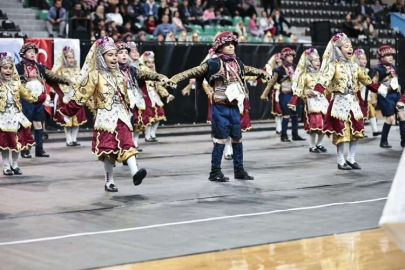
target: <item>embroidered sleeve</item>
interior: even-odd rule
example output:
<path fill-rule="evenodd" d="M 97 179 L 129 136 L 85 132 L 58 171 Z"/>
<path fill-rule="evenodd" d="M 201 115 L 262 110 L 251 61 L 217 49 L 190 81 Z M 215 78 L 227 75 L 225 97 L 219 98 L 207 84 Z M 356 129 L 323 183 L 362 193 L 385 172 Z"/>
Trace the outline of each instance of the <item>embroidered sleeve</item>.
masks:
<path fill-rule="evenodd" d="M 260 78 L 265 79 L 267 76 L 267 72 L 263 70 L 249 66 L 245 66 L 245 75 L 248 75 L 260 77 Z"/>
<path fill-rule="evenodd" d="M 20 82 L 18 82 L 18 88 L 20 96 L 21 97 L 25 100 L 29 102 L 29 103 L 33 103 L 37 102 L 38 98 L 39 97 L 35 95 Z"/>
<path fill-rule="evenodd" d="M 84 106 L 94 94 L 96 88 L 98 83 L 98 73 L 97 71 L 93 71 L 91 72 L 90 72 L 87 78 L 79 85 L 77 90 L 76 90 L 74 95 L 72 98 L 72 100 L 76 101 L 77 105 Z"/>
<path fill-rule="evenodd" d="M 169 96 L 169 93 L 163 85 L 159 82 L 158 82 L 154 85 L 156 86 L 156 90 L 160 97 L 165 97 Z"/>
<path fill-rule="evenodd" d="M 358 68 L 358 79 L 360 83 L 366 86 L 370 85 L 372 82 L 371 78 L 360 68 L 360 65 Z"/>
<path fill-rule="evenodd" d="M 268 97 L 270 93 L 270 92 L 274 87 L 277 82 L 278 76 L 279 75 L 278 72 L 274 72 L 272 77 L 270 81 L 268 82 L 266 87 L 263 92 L 261 98 L 264 99 Z"/>
<path fill-rule="evenodd" d="M 325 88 L 327 88 L 331 82 L 335 74 L 335 70 L 336 68 L 335 63 L 329 63 L 329 65 L 325 67 L 318 81 L 318 83 L 322 85 Z"/>
<path fill-rule="evenodd" d="M 46 68 L 45 69 L 45 79 L 48 81 L 55 82 L 55 83 L 68 85 L 70 84 L 70 80 L 69 79 L 64 77 L 65 76 L 58 75 L 54 73 L 50 70 Z"/>
<path fill-rule="evenodd" d="M 136 72 L 138 79 L 148 80 L 155 81 L 160 81 L 165 78 L 166 78 L 166 76 L 155 72 L 150 72 L 145 70 L 137 69 Z"/>
<path fill-rule="evenodd" d="M 307 77 L 305 73 L 298 78 L 298 80 L 297 85 L 295 89 L 293 89 L 293 94 L 301 98 L 307 94 L 304 91 L 306 84 L 308 78 Z"/>
<path fill-rule="evenodd" d="M 208 64 L 205 62 L 200 65 L 200 66 L 187 70 L 176 75 L 171 78 L 171 82 L 172 81 L 176 84 L 184 80 L 192 78 L 200 78 L 204 76 L 207 73 L 208 69 Z"/>

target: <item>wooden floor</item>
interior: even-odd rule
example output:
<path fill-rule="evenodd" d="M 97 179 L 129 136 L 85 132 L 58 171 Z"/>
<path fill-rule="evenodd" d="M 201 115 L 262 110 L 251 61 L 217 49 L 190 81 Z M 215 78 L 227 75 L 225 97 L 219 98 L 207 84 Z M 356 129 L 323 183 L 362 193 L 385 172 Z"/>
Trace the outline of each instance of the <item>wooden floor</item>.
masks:
<path fill-rule="evenodd" d="M 356 270 L 360 269 L 369 270 L 394 270 L 405 269 L 405 253 L 398 249 L 395 245 L 381 229 L 370 230 L 316 238 L 273 244 L 263 245 L 238 249 L 180 257 L 155 261 L 104 268 L 110 270 L 133 270 L 137 269 L 160 270 L 183 270 L 230 269 L 234 270 L 255 269 L 299 270 L 304 269 L 315 270 L 319 269 L 326 270 L 332 269 L 341 270 Z"/>

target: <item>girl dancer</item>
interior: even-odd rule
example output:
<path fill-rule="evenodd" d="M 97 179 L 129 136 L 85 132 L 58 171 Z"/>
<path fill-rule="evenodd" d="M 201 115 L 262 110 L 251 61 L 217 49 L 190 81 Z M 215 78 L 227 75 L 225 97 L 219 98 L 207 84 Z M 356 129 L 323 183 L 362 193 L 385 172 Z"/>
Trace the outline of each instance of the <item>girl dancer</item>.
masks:
<path fill-rule="evenodd" d="M 54 121 L 58 124 L 64 127 L 64 129 L 66 136 L 66 146 L 77 146 L 81 145 L 77 141 L 77 137 L 79 130 L 79 126 L 84 124 L 87 122 L 85 109 L 81 108 L 75 116 L 71 117 L 65 117 L 58 112 L 58 109 L 68 102 L 69 102 L 70 98 L 73 93 L 69 92 L 71 88 L 67 86 L 59 86 L 63 93 L 56 94 L 55 99 L 56 106 L 55 108 Z M 80 74 L 80 70 L 77 62 L 75 58 L 74 50 L 68 46 L 65 46 L 61 51 L 58 57 L 55 62 L 54 66 L 52 70 L 55 74 L 68 78 L 73 82 L 75 82 Z M 58 96 L 60 94 L 63 96 Z"/>
<path fill-rule="evenodd" d="M 38 97 L 22 85 L 16 72 L 13 59 L 7 52 L 0 52 L 0 146 L 3 162 L 3 174 L 8 176 L 13 175 L 21 175 L 22 172 L 17 163 L 18 157 L 20 150 L 26 149 L 30 146 L 34 145 L 34 139 L 30 131 L 31 123 L 24 115 L 22 112 L 22 107 L 20 97 L 24 98 L 28 102 L 39 104 L 45 101 L 46 95 L 43 91 Z M 10 165 L 10 151 L 12 158 Z"/>
<path fill-rule="evenodd" d="M 311 136 L 309 152 L 316 153 L 327 152 L 326 148 L 321 144 L 324 136 L 323 129 L 325 116 L 329 105 L 328 101 L 324 95 L 314 91 L 312 91 L 320 76 L 319 70 L 320 66 L 320 58 L 316 49 L 308 47 L 302 55 L 299 62 L 293 78 L 293 89 L 294 95 L 289 104 L 289 107 L 295 111 L 298 98 L 302 98 L 305 103 L 304 126 L 305 131 Z"/>

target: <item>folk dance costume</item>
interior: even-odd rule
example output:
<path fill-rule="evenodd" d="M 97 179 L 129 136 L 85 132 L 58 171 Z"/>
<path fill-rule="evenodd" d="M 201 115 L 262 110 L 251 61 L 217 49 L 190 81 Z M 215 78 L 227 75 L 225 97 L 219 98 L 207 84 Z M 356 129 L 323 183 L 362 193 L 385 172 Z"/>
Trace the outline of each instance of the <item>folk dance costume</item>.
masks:
<path fill-rule="evenodd" d="M 377 124 L 375 107 L 377 102 L 377 94 L 368 91 L 364 85 L 359 85 L 360 91 L 357 92 L 357 96 L 359 100 L 362 111 L 364 116 L 364 120 L 369 120 L 371 128 L 372 128 L 373 136 L 378 136 L 382 134 L 378 130 Z M 366 67 L 367 61 L 366 55 L 364 49 L 358 49 L 354 51 L 353 60 L 358 64 L 365 74 L 369 74 L 369 69 Z"/>
<path fill-rule="evenodd" d="M 319 55 L 316 49 L 310 48 L 305 50 L 300 59 L 294 74 L 292 90 L 294 94 L 288 106 L 294 110 L 295 110 L 299 98 L 302 98 L 305 104 L 304 111 L 305 111 L 304 118 L 304 128 L 311 138 L 309 151 L 312 153 L 316 153 L 327 152 L 326 148 L 321 144 L 324 136 L 323 130 L 324 124 L 324 119 L 328 109 L 329 103 L 326 97 L 322 94 L 313 90 L 320 77 L 319 67 L 320 65 Z"/>
<path fill-rule="evenodd" d="M 3 162 L 3 175 L 21 175 L 22 172 L 17 163 L 18 157 L 20 151 L 34 145 L 34 139 L 30 131 L 31 123 L 24 115 L 22 112 L 22 107 L 20 97 L 24 98 L 28 102 L 39 104 L 45 101 L 46 96 L 45 92 L 40 93 L 39 96 L 35 95 L 28 89 L 24 87 L 15 71 L 14 62 L 11 56 L 5 52 L 0 52 L 0 68 L 6 67 L 8 66 L 10 72 L 9 78 L 3 75 L 3 70 L 0 76 L 0 146 Z M 12 158 L 10 165 L 10 151 Z"/>
<path fill-rule="evenodd" d="M 271 105 L 271 114 L 274 115 L 275 119 L 276 127 L 276 134 L 281 134 L 282 128 L 282 124 L 283 116 L 279 101 L 280 89 L 280 84 L 276 83 L 273 88 L 272 94 Z M 282 64 L 281 54 L 280 53 L 276 53 L 270 58 L 268 62 L 265 66 L 266 72 L 268 72 L 271 77 L 273 74 L 273 70 L 277 67 L 281 66 Z"/>
<path fill-rule="evenodd" d="M 82 67 L 78 81 L 78 86 L 71 100 L 59 110 L 62 114 L 70 117 L 74 115 L 91 99 L 93 99 L 95 116 L 93 133 L 92 152 L 104 163 L 105 175 L 105 190 L 111 192 L 117 192 L 118 190 L 114 182 L 113 173 L 113 167 L 116 161 L 121 162 L 126 161 L 130 169 L 134 185 L 140 185 L 145 177 L 147 173 L 145 169 L 138 169 L 135 156 L 138 152 L 135 147 L 132 138 L 132 126 L 130 117 L 129 100 L 125 79 L 116 65 L 114 68 L 109 68 L 105 59 L 108 59 L 110 66 L 116 64 L 116 59 L 117 49 L 112 38 L 104 37 L 97 40 L 91 48 L 86 58 L 84 66 Z"/>
<path fill-rule="evenodd" d="M 146 108 L 146 103 L 145 98 L 146 96 L 139 87 L 138 80 L 149 81 L 153 81 L 161 83 L 160 81 L 167 78 L 166 76 L 156 73 L 147 71 L 143 69 L 139 69 L 126 63 L 119 61 L 119 67 L 123 76 L 124 76 L 128 91 L 129 98 L 130 102 L 130 107 L 133 111 L 135 127 L 133 140 L 135 145 L 139 152 L 143 151 L 139 147 L 138 142 L 139 136 L 142 129 L 143 120 L 142 115 Z M 122 42 L 117 42 L 116 44 L 118 52 L 125 49 L 129 54 L 131 50 L 130 44 Z"/>
<path fill-rule="evenodd" d="M 400 125 L 401 146 L 401 147 L 405 148 L 405 92 L 400 99 L 397 104 L 397 110 L 399 111 Z"/>
<path fill-rule="evenodd" d="M 362 169 L 355 160 L 355 156 L 358 139 L 363 137 L 364 128 L 363 119 L 363 115 L 356 93 L 359 89 L 359 83 L 364 84 L 370 91 L 377 92 L 379 85 L 372 82 L 369 76 L 355 63 L 351 59 L 353 51 L 350 41 L 346 35 L 342 33 L 337 33 L 330 41 L 324 53 L 321 68 L 321 77 L 313 90 L 323 93 L 326 88 L 333 94 L 333 98 L 330 103 L 326 116 L 323 130 L 328 136 L 333 135 L 333 144 L 337 146 L 337 156 L 338 168 L 343 170 Z M 346 162 L 344 156 L 344 147 L 345 143 L 349 143 L 349 152 Z"/>
<path fill-rule="evenodd" d="M 230 44 L 237 45 L 237 38 L 232 33 L 224 32 L 216 36 L 212 50 L 217 54 L 217 58 L 211 58 L 204 62 L 199 66 L 183 72 L 174 76 L 171 80 L 176 84 L 181 81 L 192 78 L 206 79 L 213 88 L 213 101 L 211 109 L 212 123 L 212 135 L 219 141 L 214 146 L 211 163 L 212 167 L 209 177 L 210 181 L 226 182 L 230 179 L 224 175 L 221 170 L 221 162 L 226 140 L 230 135 L 232 140 L 234 171 L 235 179 L 248 180 L 254 180 L 244 169 L 243 164 L 243 148 L 241 140 L 242 139 L 241 116 L 244 110 L 243 104 L 246 94 L 244 87 L 244 75 L 251 75 L 260 76 L 261 78 L 268 79 L 268 75 L 264 71 L 252 67 L 246 66 L 233 54 L 224 54 L 223 51 L 234 51 L 234 47 Z"/>
<path fill-rule="evenodd" d="M 135 68 L 139 68 L 141 64 L 140 61 L 140 56 L 138 51 L 137 46 L 135 42 L 131 41 L 132 42 L 128 42 L 127 44 L 130 49 L 129 57 L 129 65 L 135 67 Z"/>
<path fill-rule="evenodd" d="M 165 112 L 163 108 L 164 104 L 160 98 L 167 97 L 167 103 L 175 97 L 170 95 L 161 82 L 159 82 L 146 79 L 140 79 L 138 82 L 140 88 L 143 94 L 146 108 L 143 110 L 134 111 L 134 119 L 137 119 L 137 132 L 145 131 L 145 142 L 157 142 L 156 133 L 160 121 L 166 119 Z M 142 66 L 138 69 L 142 72 L 149 72 L 156 73 L 157 79 L 161 81 L 167 77 L 164 76 L 155 72 L 155 57 L 153 51 L 147 51 L 142 54 L 140 61 Z"/>
<path fill-rule="evenodd" d="M 61 92 L 55 94 L 54 102 L 56 103 L 54 116 L 53 118 L 55 122 L 59 125 L 64 127 L 66 138 L 66 146 L 77 146 L 81 145 L 77 142 L 78 131 L 79 133 L 79 127 L 87 122 L 85 109 L 83 108 L 80 109 L 77 114 L 72 117 L 66 117 L 59 113 L 58 110 L 60 108 L 69 101 L 72 94 L 70 86 L 60 86 Z M 74 51 L 71 47 L 65 46 L 61 51 L 56 61 L 52 70 L 56 74 L 68 78 L 74 83 L 78 77 L 80 73 L 80 69 L 75 58 Z M 73 63 L 70 63 L 68 59 L 72 59 Z"/>
<path fill-rule="evenodd" d="M 70 85 L 70 79 L 59 76 L 52 72 L 44 66 L 35 62 L 35 60 L 31 60 L 26 57 L 28 55 L 33 51 L 38 54 L 38 47 L 32 43 L 25 43 L 20 50 L 20 55 L 22 59 L 16 66 L 21 81 L 27 89 L 29 89 L 34 95 L 39 95 L 45 90 L 45 82 L 57 91 L 60 90 L 58 84 Z M 36 144 L 35 147 L 35 157 L 50 157 L 43 149 L 43 132 L 42 123 L 46 117 L 44 108 L 42 104 L 31 104 L 23 98 L 21 101 L 24 115 L 29 119 L 29 121 L 34 123 L 34 135 Z M 21 150 L 21 156 L 25 158 L 31 158 L 30 150 Z"/>
<path fill-rule="evenodd" d="M 382 131 L 381 136 L 380 147 L 385 148 L 393 148 L 388 142 L 388 137 L 391 127 L 393 121 L 394 121 L 396 109 L 396 104 L 400 98 L 400 88 L 398 82 L 398 76 L 395 68 L 392 63 L 393 59 L 393 55 L 397 52 L 391 46 L 386 45 L 379 48 L 377 54 L 379 61 L 376 67 L 371 71 L 371 75 L 373 82 L 378 83 L 386 87 L 379 90 L 378 97 L 378 103 L 382 112 L 382 114 L 386 119 Z"/>
<path fill-rule="evenodd" d="M 298 116 L 296 111 L 292 111 L 288 106 L 288 104 L 292 97 L 292 79 L 294 74 L 295 66 L 292 61 L 288 62 L 286 57 L 295 57 L 295 51 L 288 47 L 282 49 L 281 56 L 283 61 L 282 66 L 276 67 L 273 71 L 273 75 L 270 81 L 260 97 L 264 100 L 269 100 L 269 95 L 271 90 L 275 91 L 277 89 L 274 88 L 277 83 L 280 85 L 279 102 L 283 117 L 282 121 L 281 142 L 289 142 L 292 141 L 288 138 L 287 131 L 289 120 L 291 117 L 292 125 L 292 139 L 295 141 L 301 141 L 306 140 L 298 135 Z"/>

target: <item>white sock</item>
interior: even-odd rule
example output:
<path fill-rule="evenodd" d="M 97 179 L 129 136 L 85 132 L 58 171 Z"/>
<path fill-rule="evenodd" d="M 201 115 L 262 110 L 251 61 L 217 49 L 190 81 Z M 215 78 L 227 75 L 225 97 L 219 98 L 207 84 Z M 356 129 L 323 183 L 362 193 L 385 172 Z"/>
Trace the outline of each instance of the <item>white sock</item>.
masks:
<path fill-rule="evenodd" d="M 10 169 L 9 153 L 9 150 L 3 150 L 1 151 L 3 162 L 3 169 Z"/>
<path fill-rule="evenodd" d="M 318 134 L 318 139 L 316 145 L 318 146 L 322 145 L 323 137 L 324 139 L 325 134 L 321 133 L 323 134 Z"/>
<path fill-rule="evenodd" d="M 146 126 L 145 135 L 145 139 L 149 139 L 147 140 L 151 139 L 151 127 L 152 129 L 151 125 L 147 125 L 149 126 Z"/>
<path fill-rule="evenodd" d="M 355 158 L 356 150 L 358 142 L 357 141 L 353 141 L 349 143 L 349 151 L 348 155 L 347 160 L 348 161 L 353 164 L 355 162 Z"/>
<path fill-rule="evenodd" d="M 155 123 L 152 125 L 151 133 L 151 137 L 156 138 L 156 132 L 159 125 L 159 121 Z"/>
<path fill-rule="evenodd" d="M 346 143 L 341 143 L 337 145 L 337 161 L 339 165 L 344 165 L 345 161 L 344 156 L 344 144 Z"/>
<path fill-rule="evenodd" d="M 133 139 L 134 144 L 137 149 L 138 147 L 138 142 L 140 134 L 139 132 L 134 132 Z"/>
<path fill-rule="evenodd" d="M 231 139 L 232 138 L 228 137 L 225 143 L 224 154 L 224 156 L 229 156 L 233 154 L 232 145 L 231 143 Z"/>
<path fill-rule="evenodd" d="M 77 138 L 79 130 L 79 126 L 75 126 L 73 127 L 72 128 L 72 142 L 77 142 Z"/>
<path fill-rule="evenodd" d="M 21 151 L 16 152 L 14 151 L 10 152 L 12 153 L 12 165 L 11 165 L 13 169 L 19 168 L 18 167 L 18 159 L 20 152 Z"/>
<path fill-rule="evenodd" d="M 104 163 L 105 177 L 105 182 L 106 184 L 110 184 L 110 183 L 114 184 L 113 171 L 113 165 L 106 157 L 103 162 Z"/>
<path fill-rule="evenodd" d="M 66 142 L 69 143 L 67 144 L 72 143 L 72 128 L 68 127 L 65 127 L 64 129 L 66 137 Z"/>
<path fill-rule="evenodd" d="M 282 128 L 282 121 L 283 117 L 281 116 L 276 116 L 275 118 L 276 126 L 276 130 L 277 132 L 281 132 Z"/>
<path fill-rule="evenodd" d="M 134 176 L 137 172 L 138 171 L 138 167 L 137 165 L 135 156 L 134 155 L 127 159 L 128 168 L 129 167 L 131 172 L 131 176 Z"/>
<path fill-rule="evenodd" d="M 318 135 L 314 132 L 311 132 L 310 135 L 310 148 L 312 148 L 316 146 L 315 143 L 316 139 L 316 135 Z"/>
<path fill-rule="evenodd" d="M 377 133 L 378 131 L 377 123 L 376 118 L 371 118 L 369 119 L 371 128 L 373 133 Z"/>

